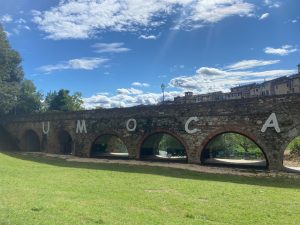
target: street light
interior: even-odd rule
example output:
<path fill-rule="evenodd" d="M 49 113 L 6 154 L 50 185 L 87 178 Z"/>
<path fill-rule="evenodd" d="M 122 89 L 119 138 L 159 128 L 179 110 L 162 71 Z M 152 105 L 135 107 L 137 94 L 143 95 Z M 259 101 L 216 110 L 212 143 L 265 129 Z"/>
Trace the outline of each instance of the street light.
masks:
<path fill-rule="evenodd" d="M 164 103 L 164 97 L 165 99 L 164 94 L 165 86 L 162 82 L 161 87 L 161 88 L 163 95 L 163 105 Z"/>

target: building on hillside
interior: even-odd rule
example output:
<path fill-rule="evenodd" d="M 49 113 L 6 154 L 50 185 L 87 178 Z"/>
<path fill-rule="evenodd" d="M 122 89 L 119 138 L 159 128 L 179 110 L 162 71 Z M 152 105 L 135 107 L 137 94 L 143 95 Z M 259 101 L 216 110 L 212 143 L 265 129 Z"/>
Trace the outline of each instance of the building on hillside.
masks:
<path fill-rule="evenodd" d="M 292 93 L 300 93 L 300 64 L 299 67 L 299 74 L 298 74 L 291 76 L 292 82 L 291 94 Z"/>
<path fill-rule="evenodd" d="M 261 83 L 254 83 L 235 87 L 231 88 L 230 92 L 226 93 L 220 92 L 222 91 L 209 93 L 206 94 L 194 95 L 193 92 L 185 92 L 185 96 L 181 97 L 174 97 L 174 104 L 182 104 L 202 102 L 215 101 L 228 100 L 248 98 L 255 97 L 277 95 L 282 95 L 296 93 L 300 93 L 300 63 L 298 66 L 298 73 L 290 76 L 285 76 L 281 77 Z"/>
<path fill-rule="evenodd" d="M 220 90 L 219 92 L 214 92 L 205 94 L 195 95 L 194 96 L 193 92 L 185 92 L 185 95 L 182 97 L 176 97 L 174 98 L 174 102 L 177 104 L 185 104 L 201 102 L 214 101 L 224 100 L 223 99 L 223 94 Z"/>

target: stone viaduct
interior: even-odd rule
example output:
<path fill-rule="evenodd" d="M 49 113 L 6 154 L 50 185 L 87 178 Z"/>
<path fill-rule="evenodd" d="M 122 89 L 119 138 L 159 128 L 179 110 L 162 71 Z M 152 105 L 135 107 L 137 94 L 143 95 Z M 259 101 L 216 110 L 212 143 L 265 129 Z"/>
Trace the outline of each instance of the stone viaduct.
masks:
<path fill-rule="evenodd" d="M 201 153 L 210 140 L 220 134 L 228 132 L 239 133 L 251 139 L 262 149 L 268 164 L 268 170 L 283 170 L 283 157 L 284 151 L 289 143 L 300 134 L 300 94 L 280 96 L 265 97 L 192 104 L 145 106 L 140 106 L 128 108 L 102 109 L 63 113 L 54 113 L 36 114 L 25 116 L 10 116 L 1 118 L 0 123 L 3 129 L 9 134 L 19 150 L 26 151 L 28 131 L 35 134 L 38 144 L 37 148 L 41 151 L 51 153 L 60 153 L 59 139 L 62 131 L 68 133 L 72 140 L 72 154 L 82 157 L 90 157 L 90 149 L 97 137 L 107 134 L 111 134 L 119 137 L 127 147 L 130 159 L 139 159 L 141 145 L 150 135 L 163 132 L 171 135 L 181 142 L 185 149 L 188 163 L 201 163 Z"/>

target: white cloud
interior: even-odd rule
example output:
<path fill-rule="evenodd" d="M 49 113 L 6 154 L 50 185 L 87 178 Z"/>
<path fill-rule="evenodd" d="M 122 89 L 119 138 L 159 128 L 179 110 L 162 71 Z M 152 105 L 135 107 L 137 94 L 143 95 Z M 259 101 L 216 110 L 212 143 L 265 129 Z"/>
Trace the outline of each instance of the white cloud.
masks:
<path fill-rule="evenodd" d="M 30 31 L 32 29 L 27 25 L 27 21 L 22 18 L 20 18 L 14 21 L 13 20 L 11 16 L 7 14 L 1 17 L 0 18 L 0 23 L 9 23 L 13 22 L 15 25 L 10 31 L 10 32 L 6 31 L 7 36 L 9 36 L 14 35 L 12 34 L 18 35 L 24 30 Z"/>
<path fill-rule="evenodd" d="M 185 67 L 185 65 L 174 65 L 170 68 L 170 72 L 173 72 L 184 69 Z"/>
<path fill-rule="evenodd" d="M 266 54 L 273 54 L 278 55 L 285 56 L 291 53 L 298 51 L 297 47 L 296 47 L 289 45 L 285 45 L 280 48 L 276 48 L 268 47 L 265 48 L 264 51 Z"/>
<path fill-rule="evenodd" d="M 268 16 L 269 18 L 269 13 L 266 13 L 262 14 L 260 18 L 259 19 L 259 20 L 263 20 L 267 18 Z"/>
<path fill-rule="evenodd" d="M 132 86 L 143 87 L 147 87 L 151 86 L 147 83 L 134 82 L 133 81 Z"/>
<path fill-rule="evenodd" d="M 227 17 L 234 16 L 249 16 L 253 14 L 254 9 L 254 5 L 241 0 L 214 0 L 212 1 L 204 0 L 108 0 L 60 0 L 58 5 L 46 11 L 32 11 L 33 16 L 33 20 L 43 32 L 47 33 L 47 38 L 56 40 L 61 39 L 87 39 L 102 31 L 134 31 L 138 30 L 142 27 L 153 28 L 165 23 L 170 17 L 175 18 L 177 28 L 198 28 L 208 24 L 215 23 L 220 21 Z"/>
<path fill-rule="evenodd" d="M 92 96 L 88 98 L 84 98 L 84 104 L 85 108 L 90 109 L 98 107 L 108 108 L 121 107 L 129 107 L 139 105 L 152 105 L 157 104 L 162 101 L 162 94 L 160 93 L 149 93 L 135 94 L 131 94 L 121 93 L 123 94 L 119 94 L 111 96 L 103 95 L 99 94 Z M 175 97 L 183 94 L 183 92 L 177 91 L 173 91 L 171 92 L 165 92 L 165 100 L 173 100 L 174 98 Z"/>
<path fill-rule="evenodd" d="M 117 93 L 120 95 L 138 95 L 143 93 L 143 91 L 133 88 L 119 88 L 121 89 L 117 89 Z"/>
<path fill-rule="evenodd" d="M 152 35 L 140 35 L 139 39 L 140 37 L 140 39 L 151 40 L 155 40 L 159 37 L 158 36 Z"/>
<path fill-rule="evenodd" d="M 169 86 L 176 87 L 185 90 L 189 90 L 193 91 L 196 90 L 201 93 L 205 93 L 217 91 L 229 91 L 230 88 L 237 85 L 256 82 L 260 82 L 271 79 L 281 76 L 291 75 L 296 71 L 292 70 L 269 70 L 260 72 L 246 71 L 229 71 L 223 70 L 216 68 L 202 67 L 197 70 L 195 75 L 187 76 L 182 76 L 174 78 L 170 81 Z"/>
<path fill-rule="evenodd" d="M 294 23 L 297 23 L 298 21 L 299 20 L 295 19 L 290 22 Z"/>
<path fill-rule="evenodd" d="M 167 75 L 159 75 L 156 77 L 161 78 L 167 78 L 169 76 Z"/>
<path fill-rule="evenodd" d="M 236 15 L 243 16 L 251 16 L 254 9 L 254 5 L 247 3 L 243 1 L 235 0 L 216 0 L 212 1 L 202 0 L 197 0 L 195 4 L 194 9 L 189 13 L 187 18 L 184 18 L 182 26 L 186 26 L 193 27 L 197 28 L 209 23 L 216 23 L 224 19 L 224 18 Z"/>
<path fill-rule="evenodd" d="M 91 46 L 94 48 L 95 48 L 95 52 L 100 53 L 118 53 L 130 51 L 131 49 L 123 47 L 124 43 L 97 43 Z"/>
<path fill-rule="evenodd" d="M 226 69 L 233 70 L 241 70 L 253 68 L 258 67 L 269 65 L 276 64 L 280 62 L 280 60 L 244 60 L 230 65 L 226 67 Z"/>
<path fill-rule="evenodd" d="M 26 24 L 27 22 L 25 19 L 21 18 L 19 18 L 19 19 L 15 21 L 15 23 L 20 24 Z"/>
<path fill-rule="evenodd" d="M 29 31 L 32 29 L 30 27 L 24 24 L 19 24 L 14 28 L 12 29 L 13 33 L 17 35 L 18 35 L 24 30 Z"/>
<path fill-rule="evenodd" d="M 270 8 L 279 8 L 281 5 L 280 1 L 276 0 L 264 0 L 264 4 Z"/>
<path fill-rule="evenodd" d="M 27 30 L 31 30 L 32 29 L 28 26 L 23 26 L 22 28 Z"/>
<path fill-rule="evenodd" d="M 31 10 L 31 12 L 32 16 L 37 17 L 42 15 L 42 12 L 41 12 L 37 10 Z"/>
<path fill-rule="evenodd" d="M 6 14 L 0 17 L 0 23 L 4 23 L 2 24 L 6 23 L 9 23 L 13 21 L 13 19 L 11 15 L 7 14 Z"/>
<path fill-rule="evenodd" d="M 67 70 L 93 70 L 98 68 L 106 62 L 108 61 L 108 59 L 102 58 L 82 58 L 78 59 L 72 59 L 68 61 L 53 65 L 47 65 L 37 68 L 37 70 L 42 72 L 45 73 L 50 73 L 54 71 Z"/>
<path fill-rule="evenodd" d="M 95 95 L 100 95 L 109 96 L 109 93 L 107 92 L 100 92 Z"/>
<path fill-rule="evenodd" d="M 5 33 L 7 37 L 10 37 L 12 34 L 10 32 L 6 31 L 3 32 Z"/>

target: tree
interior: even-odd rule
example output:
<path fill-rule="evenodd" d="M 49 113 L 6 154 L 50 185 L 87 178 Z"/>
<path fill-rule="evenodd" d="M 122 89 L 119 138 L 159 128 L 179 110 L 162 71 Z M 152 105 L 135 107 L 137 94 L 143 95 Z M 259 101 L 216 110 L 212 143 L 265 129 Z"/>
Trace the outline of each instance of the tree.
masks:
<path fill-rule="evenodd" d="M 26 114 L 41 111 L 42 107 L 42 95 L 41 93 L 36 91 L 36 88 L 32 81 L 28 80 L 24 80 L 21 84 L 21 87 L 18 95 L 17 102 L 16 110 L 18 114 Z"/>
<path fill-rule="evenodd" d="M 9 112 L 17 105 L 16 99 L 20 86 L 21 81 L 22 81 L 24 76 L 23 71 L 21 65 L 21 58 L 19 54 L 11 48 L 8 42 L 6 35 L 1 26 L 0 27 L 0 114 L 4 114 Z"/>
<path fill-rule="evenodd" d="M 220 135 L 219 135 L 209 142 L 209 143 L 206 148 L 207 149 L 208 149 L 213 157 L 219 156 L 226 157 L 234 158 L 245 157 L 252 156 L 258 158 L 263 158 L 263 154 L 259 148 L 253 141 L 246 137 L 242 135 L 234 133 L 225 133 Z"/>
<path fill-rule="evenodd" d="M 247 153 L 249 153 L 249 150 L 252 149 L 258 148 L 256 144 L 253 141 L 246 137 L 242 135 L 233 133 L 228 133 L 227 135 L 226 133 L 227 141 L 227 142 L 231 144 L 233 146 L 231 147 L 237 148 L 235 149 L 241 148 Z"/>
<path fill-rule="evenodd" d="M 82 105 L 83 101 L 80 93 L 76 92 L 72 95 L 68 94 L 71 92 L 68 90 L 62 89 L 57 92 L 56 91 L 48 93 L 45 100 L 46 108 L 46 110 L 51 111 L 77 111 L 83 109 Z"/>

